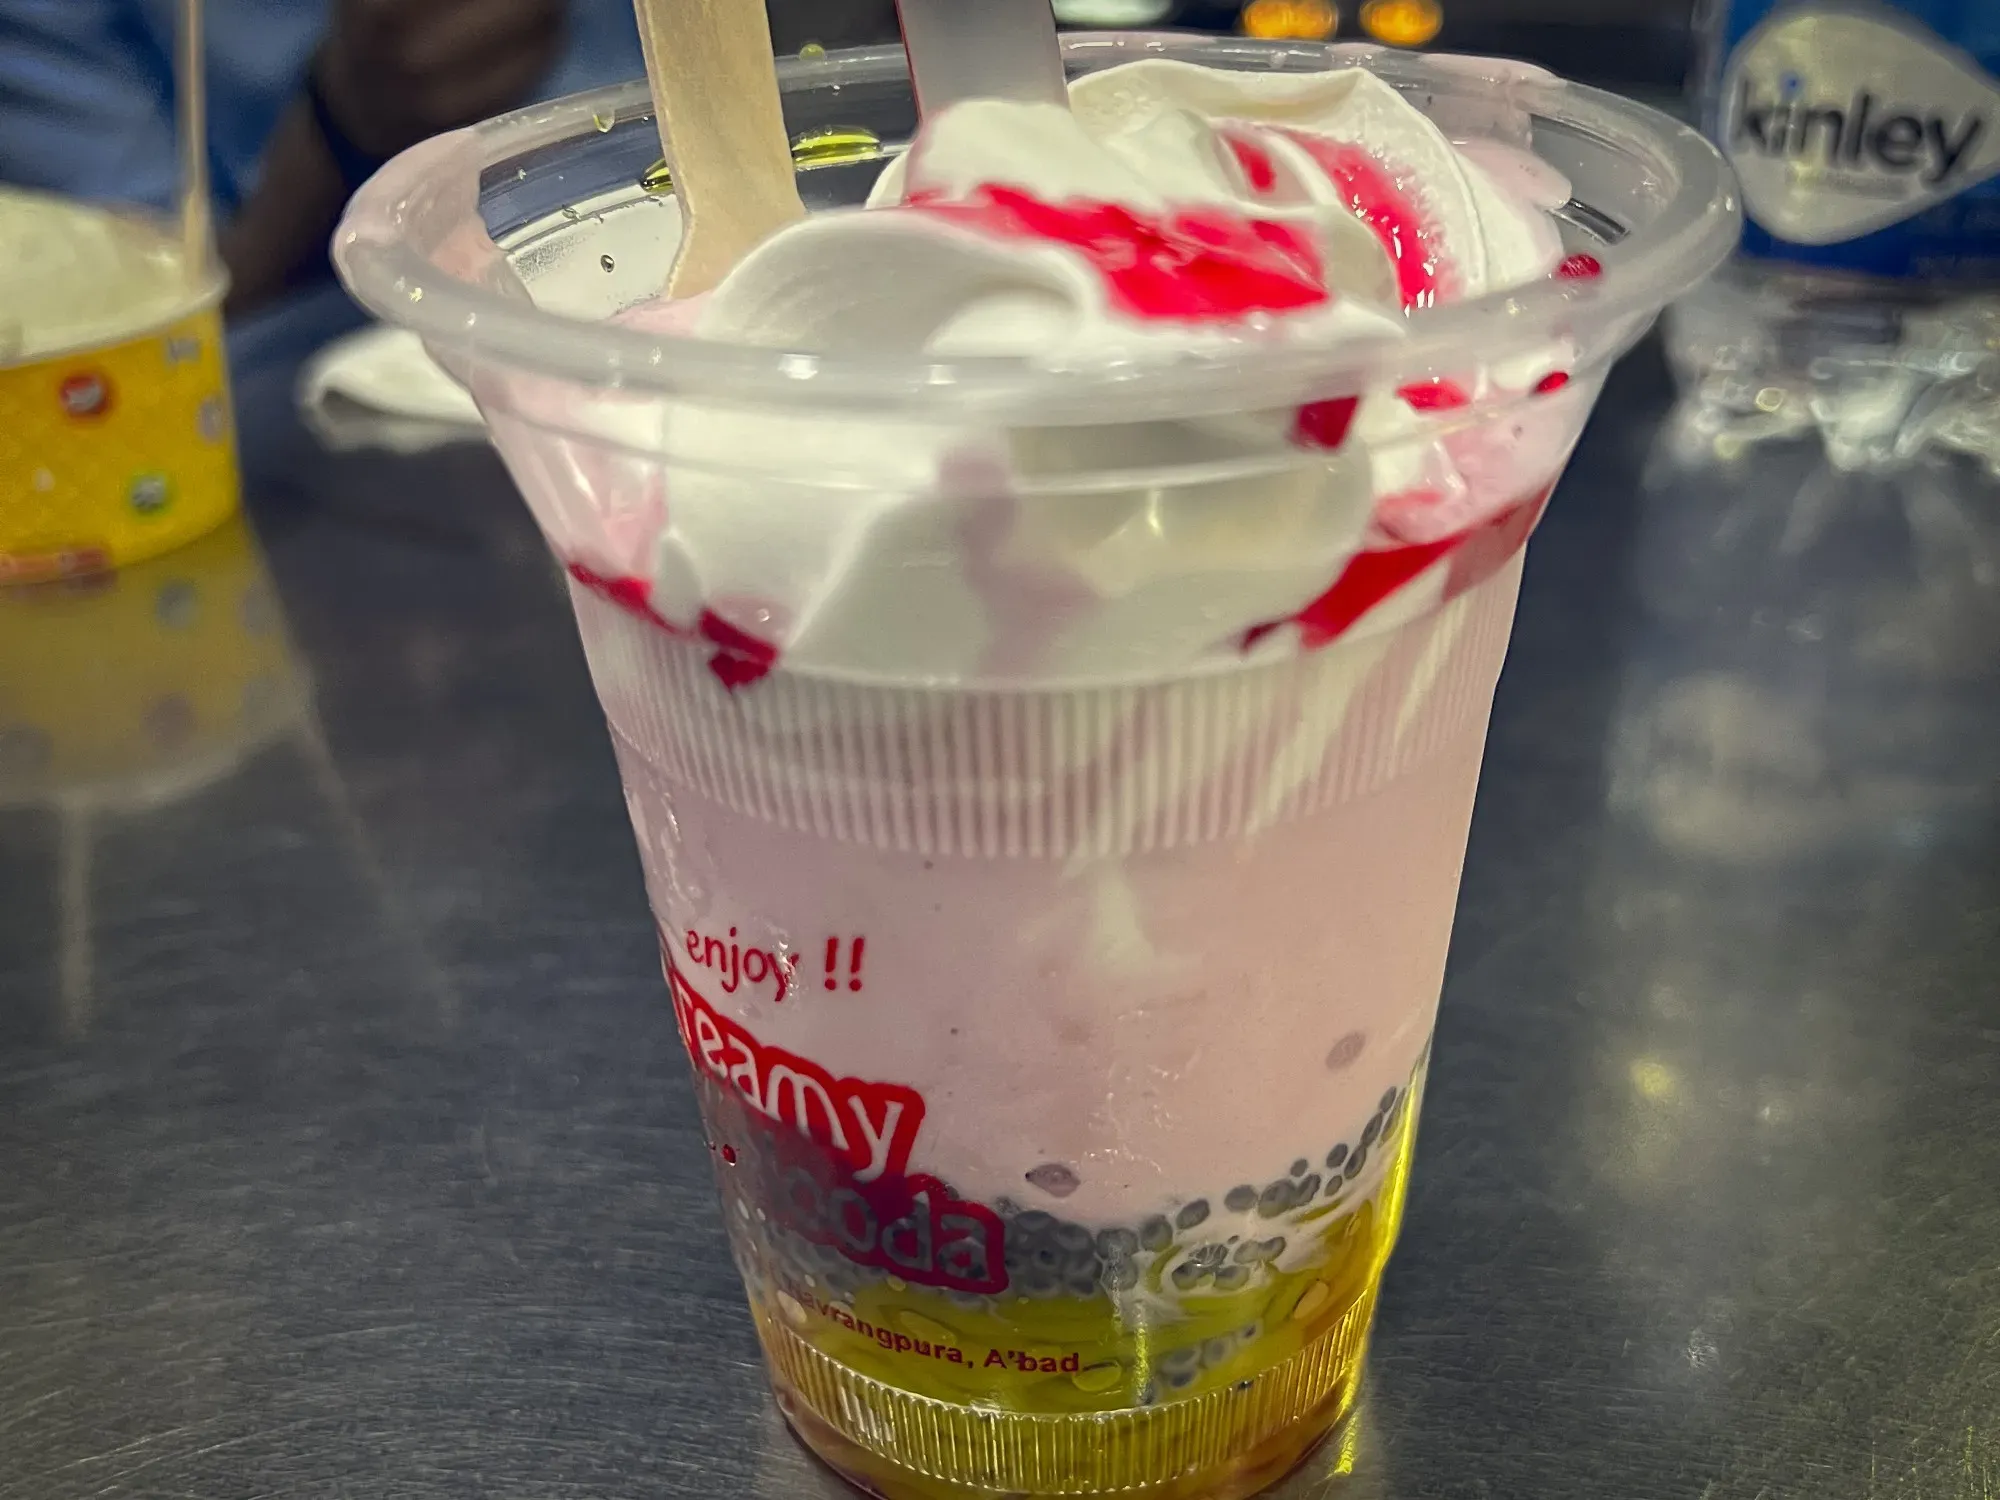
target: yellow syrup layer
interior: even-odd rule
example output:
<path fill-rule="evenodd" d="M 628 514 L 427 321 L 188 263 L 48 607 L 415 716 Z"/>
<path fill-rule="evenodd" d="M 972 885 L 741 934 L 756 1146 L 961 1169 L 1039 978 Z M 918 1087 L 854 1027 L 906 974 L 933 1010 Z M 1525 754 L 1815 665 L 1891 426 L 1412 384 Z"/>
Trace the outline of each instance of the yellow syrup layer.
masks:
<path fill-rule="evenodd" d="M 1398 1121 L 1385 1174 L 1366 1202 L 1327 1204 L 1295 1225 L 1314 1234 L 1296 1263 L 1262 1266 L 1254 1283 L 1240 1289 L 1175 1290 L 1170 1272 L 1185 1247 L 1154 1256 L 1130 1291 L 1085 1298 L 963 1297 L 886 1278 L 840 1291 L 758 1252 L 753 1235 L 743 1245 L 754 1268 L 751 1298 L 782 1402 L 807 1441 L 850 1478 L 893 1500 L 980 1500 L 984 1497 L 1118 1493 L 1143 1500 L 1247 1494 L 1281 1476 L 1345 1413 L 1358 1379 L 1379 1282 L 1399 1227 L 1415 1134 L 1413 1108 Z"/>
<path fill-rule="evenodd" d="M 753 1290 L 790 1329 L 827 1357 L 886 1385 L 947 1401 L 985 1402 L 1007 1410 L 1055 1415 L 1114 1410 L 1198 1395 L 1289 1359 L 1372 1290 L 1393 1247 L 1410 1173 L 1421 1073 L 1375 1148 L 1383 1165 L 1358 1196 L 1339 1196 L 1264 1222 L 1272 1238 L 1260 1244 L 1238 1222 L 1200 1221 L 1168 1243 L 1134 1250 L 1122 1291 L 1100 1285 L 1094 1295 L 1031 1296 L 1013 1288 L 996 1296 L 967 1296 L 856 1268 L 833 1253 L 772 1230 L 757 1203 L 741 1202 L 732 1215 Z M 1204 1262 L 1228 1273 L 1188 1274 Z"/>
<path fill-rule="evenodd" d="M 1116 1494 L 1128 1500 L 1232 1500 L 1257 1493 L 1292 1469 L 1349 1412 L 1360 1377 L 1375 1301 L 1372 1288 L 1283 1362 L 1195 1396 L 1146 1407 L 1062 1416 L 1030 1415 L 934 1400 L 876 1382 L 828 1358 L 760 1309 L 758 1319 L 781 1405 L 801 1436 L 823 1459 L 864 1489 L 893 1500 L 1029 1500 L 1033 1497 Z"/>
<path fill-rule="evenodd" d="M 1051 1415 L 1099 1412 L 1195 1396 L 1288 1360 L 1366 1295 L 1385 1262 L 1393 1229 L 1376 1201 L 1342 1215 L 1328 1226 L 1321 1254 L 1299 1269 L 1272 1272 L 1260 1283 L 1240 1291 L 1167 1294 L 1156 1284 L 1122 1297 L 1035 1299 L 1010 1295 L 961 1304 L 936 1291 L 887 1280 L 838 1297 L 782 1279 L 770 1299 L 784 1323 L 826 1357 L 882 1383 L 945 1401 L 992 1403 L 1006 1410 Z"/>

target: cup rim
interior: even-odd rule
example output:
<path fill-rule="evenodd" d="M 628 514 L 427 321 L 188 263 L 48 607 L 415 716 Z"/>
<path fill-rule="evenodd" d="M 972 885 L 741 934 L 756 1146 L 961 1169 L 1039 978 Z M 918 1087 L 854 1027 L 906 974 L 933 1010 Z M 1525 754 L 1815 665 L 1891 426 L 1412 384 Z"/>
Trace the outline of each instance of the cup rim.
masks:
<path fill-rule="evenodd" d="M 415 330 L 436 353 L 588 387 L 766 406 L 1027 418 L 1063 424 L 1307 401 L 1463 367 L 1469 347 L 1490 362 L 1546 346 L 1559 331 L 1630 327 L 1611 353 L 1619 353 L 1660 309 L 1703 279 L 1734 249 L 1742 224 L 1734 178 L 1721 153 L 1699 133 L 1651 107 L 1517 63 L 1351 45 L 1303 45 L 1156 33 L 1070 33 L 1063 38 L 1066 57 L 1094 68 L 1160 55 L 1278 69 L 1303 63 L 1325 70 L 1361 66 L 1399 87 L 1464 92 L 1500 88 L 1529 113 L 1635 155 L 1671 197 L 1652 222 L 1631 229 L 1593 279 L 1553 278 L 1418 312 L 1404 338 L 1319 345 L 1293 342 L 1186 352 L 1144 363 L 1054 369 L 1018 358 L 827 354 L 660 334 L 563 316 L 447 269 L 418 246 L 478 220 L 477 184 L 492 166 L 600 133 L 607 118 L 622 124 L 654 114 L 644 80 L 573 95 L 435 138 L 396 157 L 353 197 L 334 239 L 333 261 L 352 294 L 377 317 Z M 894 45 L 779 60 L 783 90 L 890 82 L 908 77 L 905 52 Z"/>

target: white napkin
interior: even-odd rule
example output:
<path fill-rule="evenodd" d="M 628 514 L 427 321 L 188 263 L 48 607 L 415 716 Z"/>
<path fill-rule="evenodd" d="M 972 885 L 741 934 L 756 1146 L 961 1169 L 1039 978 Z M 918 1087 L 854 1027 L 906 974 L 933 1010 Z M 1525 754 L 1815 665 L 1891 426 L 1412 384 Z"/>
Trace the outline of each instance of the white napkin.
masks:
<path fill-rule="evenodd" d="M 483 422 L 470 396 L 428 354 L 415 332 L 378 325 L 338 340 L 320 352 L 302 372 L 297 401 L 308 424 L 329 447 L 341 452 L 372 447 L 416 454 L 452 442 L 477 440 L 483 432 Z"/>

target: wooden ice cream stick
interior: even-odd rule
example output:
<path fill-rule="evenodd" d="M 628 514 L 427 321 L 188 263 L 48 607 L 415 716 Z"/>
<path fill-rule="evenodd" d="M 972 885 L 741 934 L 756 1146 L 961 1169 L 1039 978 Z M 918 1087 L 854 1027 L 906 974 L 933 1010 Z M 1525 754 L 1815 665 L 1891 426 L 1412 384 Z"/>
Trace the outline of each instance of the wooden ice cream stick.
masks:
<path fill-rule="evenodd" d="M 747 253 L 782 228 L 803 217 L 776 78 L 769 25 L 763 0 L 634 0 L 659 128 L 684 220 L 683 239 L 669 278 L 668 294 L 681 298 L 712 290 Z"/>

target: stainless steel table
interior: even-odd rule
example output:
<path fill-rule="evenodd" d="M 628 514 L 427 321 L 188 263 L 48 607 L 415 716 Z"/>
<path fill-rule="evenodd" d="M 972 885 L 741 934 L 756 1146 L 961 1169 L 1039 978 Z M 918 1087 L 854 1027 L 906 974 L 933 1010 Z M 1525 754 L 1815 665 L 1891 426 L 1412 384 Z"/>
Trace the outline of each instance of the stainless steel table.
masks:
<path fill-rule="evenodd" d="M 189 712 L 117 700 L 124 682 L 161 693 L 174 624 L 223 610 L 276 637 L 293 667 L 240 685 L 254 734 L 205 764 L 0 813 L 0 1498 L 287 1497 L 816 1498 L 842 1493 L 786 1436 L 769 1402 L 717 1218 L 614 769 L 556 577 L 496 461 L 472 446 L 411 458 L 326 455 L 288 421 L 278 376 L 244 390 L 254 505 L 271 581 L 153 569 L 121 581 L 168 630 L 106 636 L 104 669 L 76 671 L 72 699 L 143 722 L 168 760 Z M 1365 1402 L 1348 1446 L 1323 1452 L 1284 1496 L 1989 1500 L 2000 1487 L 2000 507 L 1993 485 L 1945 468 L 1895 482 L 1836 479 L 1804 448 L 1751 483 L 1722 464 L 1683 462 L 1659 354 L 1645 349 L 1622 370 L 1534 552 L 1472 845 L 1405 1242 L 1389 1278 Z M 55 752 L 17 733 L 16 760 Z"/>

